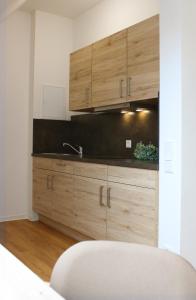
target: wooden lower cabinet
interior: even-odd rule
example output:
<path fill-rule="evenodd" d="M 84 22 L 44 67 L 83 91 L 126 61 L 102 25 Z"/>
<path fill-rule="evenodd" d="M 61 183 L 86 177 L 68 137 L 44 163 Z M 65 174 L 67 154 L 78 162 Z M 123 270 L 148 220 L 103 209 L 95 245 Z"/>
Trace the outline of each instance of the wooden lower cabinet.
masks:
<path fill-rule="evenodd" d="M 52 183 L 52 216 L 51 216 L 53 220 L 71 228 L 74 226 L 75 217 L 74 210 L 74 199 L 73 194 L 74 184 L 74 180 L 73 175 L 60 173 L 56 172 L 53 172 Z"/>
<path fill-rule="evenodd" d="M 54 166 L 55 161 L 51 164 L 40 163 L 36 159 L 33 171 L 33 209 L 39 214 L 82 235 L 94 239 L 102 239 L 124 241 L 157 246 L 158 229 L 158 200 L 157 185 L 158 171 L 124 168 L 121 167 L 99 166 L 98 173 L 95 164 L 75 163 L 69 162 L 69 168 L 66 166 L 61 167 L 61 171 L 42 169 L 48 166 Z M 89 177 L 93 176 L 96 178 Z"/>
<path fill-rule="evenodd" d="M 52 201 L 53 197 L 52 192 L 52 172 L 48 170 L 36 169 L 36 167 L 33 171 L 33 210 L 37 212 L 38 213 L 42 214 L 47 217 L 51 218 L 52 214 Z"/>
<path fill-rule="evenodd" d="M 74 190 L 75 220 L 74 229 L 85 235 L 95 239 L 105 239 L 106 237 L 106 189 L 107 183 L 106 181 L 89 178 L 82 177 L 78 176 L 75 176 L 74 181 Z"/>
<path fill-rule="evenodd" d="M 74 222 L 73 192 L 73 187 L 74 185 L 73 180 L 73 176 L 69 174 L 65 174 L 48 170 L 34 169 L 33 174 L 33 208 L 37 213 L 47 217 L 53 220 L 69 227 L 72 227 Z"/>
<path fill-rule="evenodd" d="M 155 190 L 147 188 L 132 186 L 124 184 L 113 183 L 109 183 L 108 188 L 109 189 L 107 215 L 107 231 L 106 238 L 110 240 L 115 240 L 146 244 L 154 246 L 158 245 L 157 244 L 157 217 L 156 194 Z"/>

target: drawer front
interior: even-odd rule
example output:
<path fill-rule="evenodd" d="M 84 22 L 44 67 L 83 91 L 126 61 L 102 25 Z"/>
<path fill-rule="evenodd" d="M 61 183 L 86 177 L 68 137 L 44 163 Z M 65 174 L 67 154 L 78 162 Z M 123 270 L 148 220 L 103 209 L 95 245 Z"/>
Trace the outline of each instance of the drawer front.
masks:
<path fill-rule="evenodd" d="M 94 164 L 88 163 L 75 163 L 74 166 L 74 174 L 78 176 L 80 176 L 92 178 L 96 179 L 107 180 L 107 166 L 105 165 Z"/>
<path fill-rule="evenodd" d="M 33 160 L 33 168 L 44 169 L 48 170 L 52 170 L 53 166 L 53 159 L 47 158 L 38 157 L 34 157 Z"/>
<path fill-rule="evenodd" d="M 132 185 L 141 187 L 145 187 L 155 189 L 157 188 L 157 186 L 158 172 L 153 170 L 148 170 L 132 168 L 109 166 L 108 169 L 108 181 Z"/>
<path fill-rule="evenodd" d="M 53 161 L 52 168 L 54 171 L 66 173 L 71 174 L 75 173 L 74 172 L 74 163 L 70 161 L 57 159 L 54 159 Z"/>

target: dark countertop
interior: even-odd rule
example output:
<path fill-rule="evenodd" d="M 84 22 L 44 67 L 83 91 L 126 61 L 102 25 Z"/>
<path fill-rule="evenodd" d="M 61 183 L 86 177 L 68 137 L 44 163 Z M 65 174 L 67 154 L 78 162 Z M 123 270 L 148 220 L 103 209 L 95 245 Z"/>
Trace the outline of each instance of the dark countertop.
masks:
<path fill-rule="evenodd" d="M 73 161 L 83 162 L 90 163 L 103 164 L 108 165 L 125 167 L 134 168 L 144 169 L 153 170 L 159 170 L 159 163 L 156 161 L 143 161 L 134 159 L 120 158 L 108 158 L 110 157 L 105 158 L 93 156 L 85 156 L 81 158 L 77 155 L 70 155 L 72 154 L 67 155 L 59 153 L 33 153 L 32 156 L 37 157 L 49 158 Z"/>

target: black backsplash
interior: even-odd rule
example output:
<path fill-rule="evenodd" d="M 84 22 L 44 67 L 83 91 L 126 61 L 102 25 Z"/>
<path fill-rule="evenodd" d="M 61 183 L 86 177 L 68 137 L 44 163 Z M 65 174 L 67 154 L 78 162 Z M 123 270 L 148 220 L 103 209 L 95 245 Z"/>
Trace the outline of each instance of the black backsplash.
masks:
<path fill-rule="evenodd" d="M 54 153 L 59 152 L 63 152 L 64 150 L 62 146 L 62 141 L 66 141 L 71 144 L 72 140 L 71 136 L 72 134 L 72 126 L 71 122 L 67 121 L 50 120 L 40 119 L 34 119 L 33 122 L 33 153 L 54 152 Z"/>
<path fill-rule="evenodd" d="M 89 114 L 73 116 L 72 117 L 71 121 L 40 120 L 34 119 L 33 150 L 34 153 L 49 152 L 72 152 L 68 149 L 63 149 L 62 142 L 67 142 L 75 145 L 81 145 L 84 150 L 84 154 L 95 156 L 101 156 L 122 157 L 127 158 L 133 156 L 133 151 L 137 142 L 152 143 L 158 146 L 158 110 L 151 110 L 149 113 L 141 112 L 131 115 L 127 115 L 118 113 L 107 113 Z M 125 144 L 126 139 L 132 139 L 132 149 L 126 149 Z"/>

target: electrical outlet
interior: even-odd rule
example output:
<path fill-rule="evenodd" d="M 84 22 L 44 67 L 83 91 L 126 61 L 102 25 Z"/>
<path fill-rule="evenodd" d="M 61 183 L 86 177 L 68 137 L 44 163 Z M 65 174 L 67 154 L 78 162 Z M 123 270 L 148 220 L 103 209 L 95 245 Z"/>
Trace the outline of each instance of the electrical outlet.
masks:
<path fill-rule="evenodd" d="M 126 147 L 127 149 L 131 149 L 132 147 L 132 141 L 129 139 L 127 139 L 126 142 Z"/>

